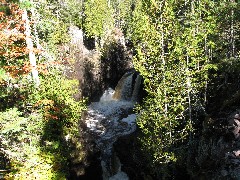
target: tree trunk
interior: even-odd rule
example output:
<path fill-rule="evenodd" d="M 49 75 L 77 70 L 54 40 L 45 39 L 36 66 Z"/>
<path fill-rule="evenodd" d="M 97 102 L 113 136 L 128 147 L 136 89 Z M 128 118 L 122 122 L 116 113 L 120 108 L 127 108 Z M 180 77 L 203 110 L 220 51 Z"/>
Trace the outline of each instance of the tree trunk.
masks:
<path fill-rule="evenodd" d="M 235 39 L 234 34 L 235 36 L 234 31 L 234 11 L 232 8 L 231 13 L 231 20 L 230 35 L 231 49 L 231 57 L 235 57 Z M 231 3 L 234 3 L 234 0 L 231 0 Z"/>
<path fill-rule="evenodd" d="M 31 38 L 31 30 L 30 23 L 28 17 L 27 10 L 25 10 L 27 9 L 23 10 L 22 19 L 25 24 L 25 30 L 24 34 L 26 35 L 26 42 L 27 48 L 29 51 L 29 58 L 30 64 L 32 67 L 32 77 L 34 82 L 38 87 L 40 83 L 40 82 L 38 74 L 36 62 L 36 58 L 35 54 L 33 50 L 34 49 L 33 44 L 33 42 Z M 21 2 L 23 0 L 19 1 Z"/>

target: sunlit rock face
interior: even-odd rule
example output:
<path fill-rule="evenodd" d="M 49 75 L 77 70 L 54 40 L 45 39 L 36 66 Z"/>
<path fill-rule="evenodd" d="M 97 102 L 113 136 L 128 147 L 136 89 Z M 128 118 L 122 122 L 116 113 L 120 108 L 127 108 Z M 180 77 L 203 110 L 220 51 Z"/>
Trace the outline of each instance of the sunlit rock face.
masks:
<path fill-rule="evenodd" d="M 124 73 L 128 70 L 132 68 L 131 54 L 124 44 L 125 43 L 123 33 L 120 33 L 120 30 L 114 30 L 108 34 L 108 36 L 102 47 L 104 50 L 103 52 L 99 52 L 99 50 L 95 48 L 91 49 L 87 49 L 86 42 L 86 37 L 81 29 L 75 26 L 69 26 L 69 35 L 70 39 L 69 43 L 61 46 L 59 55 L 60 59 L 65 60 L 65 72 L 68 77 L 76 79 L 79 81 L 79 87 L 80 93 L 78 94 L 76 99 L 80 99 L 87 96 L 90 101 L 97 101 L 101 96 L 106 88 L 111 87 L 115 87 L 118 81 Z"/>
<path fill-rule="evenodd" d="M 95 137 L 95 141 L 98 147 L 101 151 L 101 157 L 102 161 L 101 163 L 103 171 L 103 179 L 128 179 L 128 177 L 125 173 L 121 171 L 121 164 L 119 160 L 116 156 L 113 149 L 113 144 L 119 137 L 124 136 L 130 134 L 136 130 L 136 116 L 133 112 L 134 105 L 138 99 L 138 93 L 142 78 L 138 75 L 134 77 L 134 72 L 127 72 L 120 80 L 118 84 L 114 90 L 110 88 L 106 90 L 100 99 L 100 101 L 91 103 L 88 108 L 87 115 L 85 119 L 85 122 L 91 134 Z"/>

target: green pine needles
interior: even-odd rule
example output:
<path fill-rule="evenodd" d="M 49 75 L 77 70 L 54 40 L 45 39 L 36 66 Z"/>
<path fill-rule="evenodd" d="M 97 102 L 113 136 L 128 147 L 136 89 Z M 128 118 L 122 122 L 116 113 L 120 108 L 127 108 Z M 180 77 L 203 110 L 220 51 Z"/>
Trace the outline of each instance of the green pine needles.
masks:
<path fill-rule="evenodd" d="M 135 10 L 131 27 L 129 30 L 129 35 L 133 41 L 137 51 L 134 61 L 135 68 L 142 74 L 144 78 L 145 88 L 148 93 L 148 96 L 142 105 L 136 108 L 139 113 L 137 122 L 143 134 L 141 142 L 152 158 L 153 162 L 160 163 L 167 163 L 176 160 L 175 149 L 180 143 L 187 139 L 193 130 L 193 126 L 196 116 L 194 115 L 196 107 L 204 106 L 204 95 L 208 77 L 208 70 L 213 66 L 209 66 L 210 62 L 209 56 L 205 51 L 210 48 L 211 35 L 215 32 L 216 23 L 212 17 L 214 10 L 214 2 L 206 1 L 153 1 L 146 1 L 138 2 Z"/>

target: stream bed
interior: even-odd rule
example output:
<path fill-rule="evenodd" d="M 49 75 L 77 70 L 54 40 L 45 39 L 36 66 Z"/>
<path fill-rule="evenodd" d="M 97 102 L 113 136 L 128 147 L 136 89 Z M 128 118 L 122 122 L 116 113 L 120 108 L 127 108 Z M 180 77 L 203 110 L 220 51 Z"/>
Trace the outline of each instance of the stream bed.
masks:
<path fill-rule="evenodd" d="M 127 72 L 120 80 L 118 84 L 114 90 L 110 88 L 105 91 L 101 98 L 99 102 L 93 102 L 89 105 L 85 122 L 90 133 L 94 137 L 96 145 L 100 149 L 101 153 L 101 165 L 103 174 L 102 175 L 103 180 L 128 180 L 129 178 L 125 172 L 121 171 L 121 163 L 117 155 L 114 151 L 113 145 L 119 137 L 127 135 L 133 133 L 136 129 L 136 115 L 133 111 L 134 106 L 138 100 L 138 96 L 142 78 L 140 75 L 134 76 L 134 72 Z"/>

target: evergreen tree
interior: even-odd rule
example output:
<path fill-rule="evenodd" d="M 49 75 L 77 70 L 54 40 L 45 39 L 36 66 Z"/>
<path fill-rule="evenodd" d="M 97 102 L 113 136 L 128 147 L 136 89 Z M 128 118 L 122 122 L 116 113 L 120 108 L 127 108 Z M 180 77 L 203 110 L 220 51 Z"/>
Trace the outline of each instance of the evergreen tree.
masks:
<path fill-rule="evenodd" d="M 194 121 L 197 121 L 196 111 L 200 108 L 204 114 L 205 97 L 204 99 L 205 88 L 207 84 L 208 72 L 209 68 L 214 68 L 210 61 L 208 54 L 205 51 L 213 46 L 211 39 L 215 32 L 216 26 L 216 22 L 214 17 L 215 3 L 207 0 L 203 1 L 167 1 L 138 1 L 136 9 L 134 12 L 133 20 L 129 34 L 133 41 L 137 52 L 134 61 L 135 68 L 143 75 L 145 87 L 148 95 L 142 106 L 137 107 L 139 111 L 138 123 L 143 133 L 142 143 L 154 162 L 159 163 L 165 163 L 176 160 L 174 153 L 180 142 L 189 137 L 189 133 L 193 131 Z"/>

